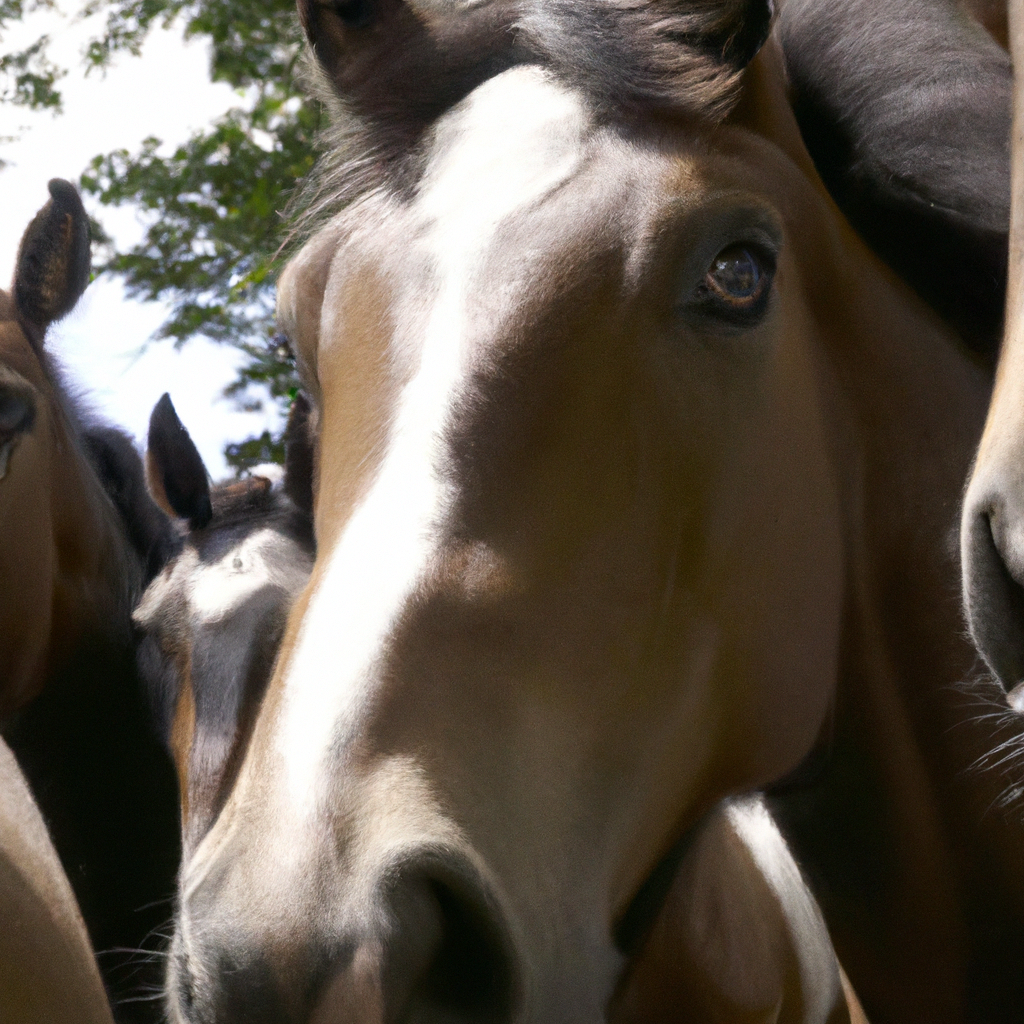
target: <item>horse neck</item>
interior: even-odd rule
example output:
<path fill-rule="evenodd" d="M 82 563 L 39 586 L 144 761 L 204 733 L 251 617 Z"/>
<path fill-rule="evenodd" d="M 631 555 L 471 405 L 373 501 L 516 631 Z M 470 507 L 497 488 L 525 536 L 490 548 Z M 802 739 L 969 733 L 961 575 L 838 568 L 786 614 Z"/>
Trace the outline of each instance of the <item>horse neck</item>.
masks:
<path fill-rule="evenodd" d="M 871 318 L 837 348 L 837 392 L 849 406 L 844 447 L 858 453 L 847 486 L 848 575 L 846 613 L 834 713 L 823 742 L 818 778 L 780 793 L 774 803 L 822 901 L 837 948 L 871 1019 L 917 1022 L 1008 1020 L 1022 993 L 1009 993 L 1018 978 L 1024 920 L 1024 829 L 1020 814 L 997 809 L 1009 783 L 1006 773 L 981 768 L 988 753 L 1023 731 L 1006 713 L 994 714 L 981 686 L 970 682 L 978 667 L 961 619 L 957 533 L 960 497 L 983 421 L 989 389 L 987 374 L 889 274 L 870 262 L 855 277 L 864 293 L 853 300 Z"/>

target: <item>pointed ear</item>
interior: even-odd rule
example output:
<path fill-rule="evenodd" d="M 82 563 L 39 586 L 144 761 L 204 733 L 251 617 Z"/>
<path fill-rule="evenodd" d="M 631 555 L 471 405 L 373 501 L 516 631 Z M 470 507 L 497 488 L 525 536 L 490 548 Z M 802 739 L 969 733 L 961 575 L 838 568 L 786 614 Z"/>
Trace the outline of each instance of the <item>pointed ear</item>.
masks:
<path fill-rule="evenodd" d="M 158 508 L 147 491 L 142 461 L 131 439 L 116 428 L 100 426 L 86 429 L 83 439 L 103 487 L 122 517 L 130 541 L 143 563 L 147 584 L 175 553 L 176 535 L 172 524 L 162 509 Z"/>
<path fill-rule="evenodd" d="M 300 391 L 292 404 L 285 433 L 285 466 L 284 491 L 299 510 L 311 519 L 313 514 L 315 461 L 315 431 L 314 414 L 311 404 L 305 394 Z"/>
<path fill-rule="evenodd" d="M 24 233 L 19 249 L 13 288 L 14 299 L 20 313 L 26 320 L 42 329 L 70 312 L 86 287 L 89 278 L 90 262 L 88 219 L 76 189 L 69 182 L 54 178 L 48 185 L 51 199 L 37 214 Z"/>
<path fill-rule="evenodd" d="M 375 146 L 383 145 L 394 133 L 407 142 L 409 132 L 416 132 L 509 62 L 514 40 L 511 29 L 518 6 L 517 2 L 453 3 L 438 4 L 435 0 L 297 0 L 298 14 L 317 64 L 345 105 L 371 129 Z"/>
<path fill-rule="evenodd" d="M 146 461 L 146 475 L 151 494 L 158 505 L 171 516 L 188 520 L 191 529 L 200 529 L 208 525 L 212 517 L 209 482 L 205 466 L 188 432 L 178 417 L 169 395 L 165 393 L 154 407 L 150 420 Z"/>

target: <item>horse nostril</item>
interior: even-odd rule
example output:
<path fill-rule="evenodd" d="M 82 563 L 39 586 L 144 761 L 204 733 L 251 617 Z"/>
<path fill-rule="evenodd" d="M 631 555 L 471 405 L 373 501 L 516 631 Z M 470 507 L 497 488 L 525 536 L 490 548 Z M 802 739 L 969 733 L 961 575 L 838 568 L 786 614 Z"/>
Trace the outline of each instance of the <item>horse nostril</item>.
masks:
<path fill-rule="evenodd" d="M 440 938 L 434 955 L 420 981 L 410 993 L 409 1020 L 435 1020 L 503 1022 L 512 1018 L 514 998 L 514 982 L 511 956 L 491 911 L 471 896 L 457 891 L 445 882 L 428 882 L 440 916 Z"/>
<path fill-rule="evenodd" d="M 507 1024 L 515 1015 L 518 987 L 514 958 L 500 912 L 475 879 L 443 870 L 424 872 L 422 862 L 414 870 L 400 869 L 384 886 L 382 914 L 389 921 L 383 932 L 368 938 L 344 960 L 344 964 L 322 988 L 309 1024 L 398 1024 L 423 1024 L 440 1021 L 457 1024 Z"/>
<path fill-rule="evenodd" d="M 1011 507 L 1001 500 L 972 501 L 969 496 L 965 509 L 962 549 L 964 600 L 971 635 L 978 649 L 1007 692 L 1013 690 L 1024 678 L 1024 587 L 1015 569 L 1024 565 L 1024 546 L 1018 543 L 1024 523 L 1014 521 Z"/>

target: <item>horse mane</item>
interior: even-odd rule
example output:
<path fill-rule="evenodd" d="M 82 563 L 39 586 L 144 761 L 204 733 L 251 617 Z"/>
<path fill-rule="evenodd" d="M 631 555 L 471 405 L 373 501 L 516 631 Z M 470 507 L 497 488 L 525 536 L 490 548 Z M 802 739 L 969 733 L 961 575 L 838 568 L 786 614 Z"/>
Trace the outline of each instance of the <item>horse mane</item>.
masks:
<path fill-rule="evenodd" d="M 122 429 L 110 423 L 92 408 L 84 391 L 71 382 L 62 364 L 42 345 L 36 353 L 50 387 L 55 408 L 69 437 L 71 450 L 78 452 L 95 478 L 97 495 L 106 499 L 105 517 L 110 525 L 111 532 L 128 562 L 136 562 L 141 568 L 141 582 L 135 581 L 135 570 L 119 574 L 128 584 L 129 610 L 141 591 L 173 553 L 175 544 L 173 526 L 148 495 L 142 461 L 131 437 Z"/>
<path fill-rule="evenodd" d="M 417 184 L 423 164 L 422 140 L 433 123 L 487 78 L 512 66 L 533 65 L 545 68 L 562 81 L 587 95 L 597 111 L 605 114 L 637 108 L 654 109 L 669 115 L 717 123 L 726 117 L 738 99 L 743 70 L 769 36 L 774 12 L 772 0 L 489 0 L 498 23 L 508 23 L 504 38 L 496 45 L 493 36 L 481 45 L 479 61 L 466 60 L 456 83 L 445 81 L 444 92 L 430 98 L 431 84 L 423 83 L 415 104 L 378 95 L 389 79 L 385 70 L 354 87 L 359 95 L 347 95 L 334 84 L 331 72 L 308 46 L 300 74 L 308 93 L 325 107 L 327 123 L 317 137 L 318 160 L 313 170 L 295 194 L 290 213 L 293 226 L 281 250 L 297 248 L 327 220 L 350 203 L 377 189 L 408 194 Z M 445 54 L 443 36 L 404 41 L 408 47 L 420 46 L 441 62 L 455 63 L 454 55 Z M 384 50 L 375 56 L 385 65 L 394 58 Z"/>
<path fill-rule="evenodd" d="M 795 114 L 807 148 L 827 188 L 853 226 L 880 256 L 978 350 L 993 358 L 1001 340 L 1006 271 L 1010 194 L 1010 138 L 1012 71 L 1009 55 L 954 0 L 909 0 L 892 6 L 865 0 L 786 0 L 778 25 Z"/>
<path fill-rule="evenodd" d="M 295 503 L 282 487 L 276 486 L 266 477 L 256 475 L 242 480 L 230 480 L 213 485 L 210 492 L 213 515 L 207 529 L 218 529 L 244 527 L 257 523 L 271 525 L 288 533 L 301 543 L 313 545 L 311 518 Z"/>

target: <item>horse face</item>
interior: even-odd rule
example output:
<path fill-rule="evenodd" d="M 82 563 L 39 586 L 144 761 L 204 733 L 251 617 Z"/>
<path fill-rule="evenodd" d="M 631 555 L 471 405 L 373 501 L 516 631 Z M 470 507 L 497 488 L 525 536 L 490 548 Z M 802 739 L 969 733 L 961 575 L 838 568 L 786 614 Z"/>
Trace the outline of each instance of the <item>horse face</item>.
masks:
<path fill-rule="evenodd" d="M 132 618 L 141 633 L 138 658 L 161 734 L 171 752 L 178 773 L 184 852 L 189 855 L 217 812 L 234 776 L 274 662 L 290 603 L 306 582 L 312 566 L 312 541 L 307 514 L 262 476 L 210 489 L 201 458 L 166 394 L 155 407 L 150 423 L 147 465 L 150 489 L 171 516 L 189 522 L 179 550 L 147 588 Z"/>
<path fill-rule="evenodd" d="M 0 712 L 22 705 L 36 693 L 44 678 L 51 623 L 56 552 L 53 538 L 50 495 L 52 426 L 46 399 L 47 384 L 35 350 L 19 321 L 8 294 L 0 292 L 0 518 L 7 534 L 0 546 L 0 572 L 6 581 L 17 581 L 17 585 L 6 585 L 0 595 L 0 617 L 5 625 L 0 641 L 0 676 L 4 681 L 0 696 Z"/>
<path fill-rule="evenodd" d="M 68 605 L 75 603 L 74 584 L 61 576 L 59 537 L 75 531 L 65 523 L 78 481 L 70 459 L 60 460 L 60 444 L 66 440 L 67 424 L 43 354 L 43 336 L 48 325 L 71 309 L 85 287 L 89 266 L 87 219 L 75 189 L 64 181 L 50 182 L 51 199 L 27 227 L 20 248 L 14 283 L 10 295 L 0 290 L 0 520 L 5 526 L 0 548 L 0 575 L 7 582 L 0 597 L 0 715 L 25 703 L 39 691 L 54 653 L 50 648 L 53 635 L 65 635 L 74 625 L 65 621 L 70 615 Z M 64 476 L 60 489 L 53 486 L 57 473 Z M 77 552 L 75 557 L 89 562 L 89 554 Z"/>
<path fill-rule="evenodd" d="M 669 123 L 647 127 L 599 122 L 580 95 L 533 67 L 493 78 L 441 121 L 429 144 L 423 182 L 409 199 L 368 195 L 312 240 L 281 282 L 280 314 L 319 406 L 318 555 L 310 584 L 297 604 L 238 779 L 218 819 L 185 866 L 170 985 L 172 1014 L 196 1020 L 231 1014 L 335 1020 L 601 1020 L 654 868 L 683 832 L 725 792 L 778 777 L 806 754 L 825 715 L 835 669 L 841 584 L 840 531 L 814 318 L 803 281 L 841 274 L 828 250 L 826 205 L 790 159 L 746 129 Z"/>

